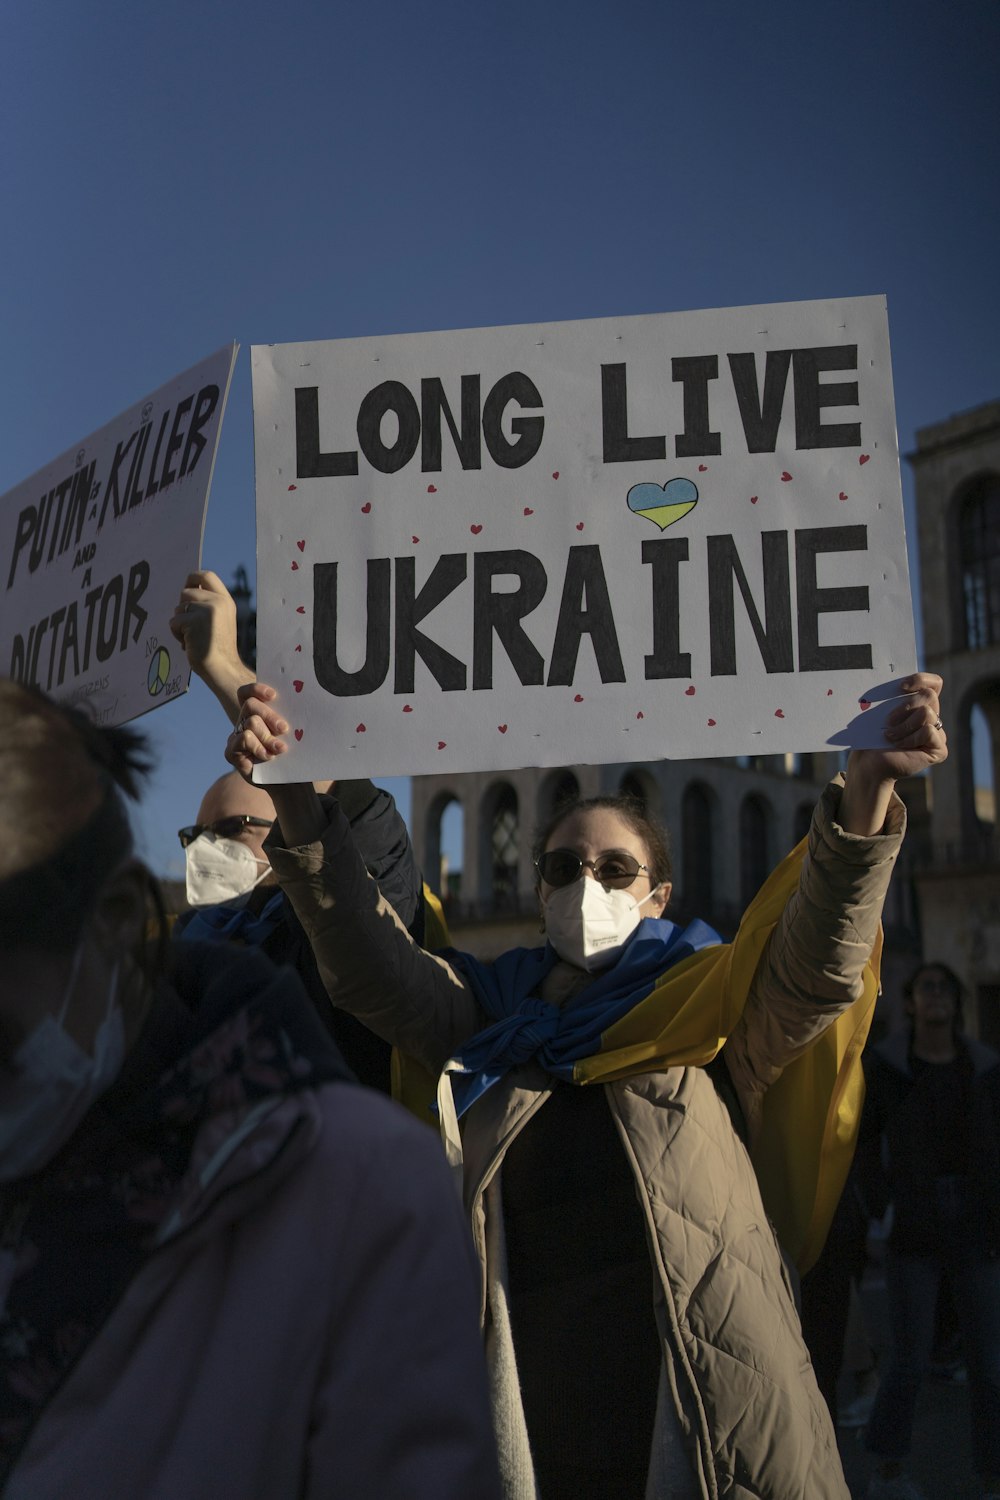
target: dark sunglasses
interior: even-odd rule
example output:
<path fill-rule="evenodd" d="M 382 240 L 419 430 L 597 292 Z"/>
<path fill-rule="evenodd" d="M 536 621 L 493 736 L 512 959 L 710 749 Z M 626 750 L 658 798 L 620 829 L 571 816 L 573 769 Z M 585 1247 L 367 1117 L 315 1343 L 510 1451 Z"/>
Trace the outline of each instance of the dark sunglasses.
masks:
<path fill-rule="evenodd" d="M 590 868 L 596 880 L 607 888 L 624 889 L 631 885 L 640 873 L 649 873 L 648 868 L 626 852 L 613 851 L 600 855 L 596 861 L 584 861 L 570 849 L 555 849 L 542 854 L 535 862 L 540 878 L 547 884 L 555 888 L 568 886 L 581 877 L 584 868 Z"/>
<path fill-rule="evenodd" d="M 182 847 L 186 848 L 202 834 L 208 832 L 222 838 L 236 838 L 249 826 L 272 827 L 274 821 L 246 814 L 240 814 L 222 818 L 213 823 L 204 825 L 191 825 L 178 830 L 178 836 Z"/>

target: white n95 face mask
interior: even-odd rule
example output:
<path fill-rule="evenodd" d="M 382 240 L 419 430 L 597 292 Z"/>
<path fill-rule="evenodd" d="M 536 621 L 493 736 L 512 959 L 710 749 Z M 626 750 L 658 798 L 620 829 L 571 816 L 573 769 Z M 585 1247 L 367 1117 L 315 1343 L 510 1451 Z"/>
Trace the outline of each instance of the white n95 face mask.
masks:
<path fill-rule="evenodd" d="M 612 964 L 641 919 L 640 907 L 653 896 L 653 890 L 639 902 L 625 890 L 605 889 L 597 880 L 582 877 L 569 885 L 555 889 L 543 904 L 546 937 L 561 959 L 590 972 Z"/>
<path fill-rule="evenodd" d="M 80 941 L 76 950 L 63 1004 L 58 1015 L 47 1014 L 16 1050 L 6 1068 L 0 1069 L 0 1182 L 13 1182 L 44 1167 L 71 1137 L 90 1106 L 116 1080 L 126 1056 L 123 1014 L 117 1001 L 118 963 L 114 965 L 108 987 L 106 1014 L 94 1038 L 92 1055 L 83 1049 L 62 1025 L 75 987 L 85 939 Z"/>
<path fill-rule="evenodd" d="M 235 839 L 222 837 L 206 831 L 186 847 L 186 891 L 189 904 L 194 907 L 226 905 L 235 910 L 245 905 L 252 891 L 266 876 L 270 867 L 267 861 L 257 859 L 246 845 Z"/>

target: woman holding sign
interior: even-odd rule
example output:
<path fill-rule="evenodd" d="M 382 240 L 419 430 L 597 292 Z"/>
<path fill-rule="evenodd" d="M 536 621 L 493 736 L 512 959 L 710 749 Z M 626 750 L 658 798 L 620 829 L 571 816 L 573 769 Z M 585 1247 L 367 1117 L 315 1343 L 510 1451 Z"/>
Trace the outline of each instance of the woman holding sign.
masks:
<path fill-rule="evenodd" d="M 438 1102 L 449 1157 L 463 1171 L 465 1199 L 483 1272 L 482 1310 L 502 1471 L 511 1498 L 756 1496 L 847 1497 L 830 1420 L 811 1371 L 781 1256 L 754 1172 L 774 1181 L 783 1241 L 807 1261 L 823 1235 L 815 1177 L 826 1159 L 827 1103 L 816 1110 L 818 1090 L 844 1098 L 877 989 L 868 960 L 877 941 L 879 914 L 906 820 L 893 783 L 946 758 L 936 676 L 920 673 L 900 684 L 909 700 L 888 717 L 885 749 L 853 753 L 846 777 L 823 792 L 805 850 L 785 861 L 752 904 L 731 946 L 698 921 L 682 932 L 663 918 L 671 888 L 663 838 L 631 804 L 599 798 L 560 810 L 539 841 L 536 862 L 546 947 L 508 953 L 491 966 L 455 952 L 434 956 L 415 946 L 364 870 L 336 802 L 320 802 L 310 785 L 271 786 L 280 824 L 264 847 L 313 944 L 328 990 L 342 1006 L 443 1079 Z M 244 711 L 226 755 L 242 773 L 283 751 L 286 726 L 269 687 L 243 689 Z"/>

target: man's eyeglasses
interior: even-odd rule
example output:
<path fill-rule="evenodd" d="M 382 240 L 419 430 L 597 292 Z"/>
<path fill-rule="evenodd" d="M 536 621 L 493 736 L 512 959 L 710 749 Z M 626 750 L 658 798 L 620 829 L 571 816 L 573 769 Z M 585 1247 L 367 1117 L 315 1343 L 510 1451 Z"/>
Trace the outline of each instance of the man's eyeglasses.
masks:
<path fill-rule="evenodd" d="M 249 826 L 272 827 L 274 821 L 246 814 L 240 814 L 222 818 L 211 824 L 186 826 L 177 831 L 182 848 L 186 848 L 202 834 L 208 832 L 222 838 L 236 838 Z"/>
<path fill-rule="evenodd" d="M 631 885 L 640 873 L 649 873 L 646 866 L 624 851 L 611 851 L 599 856 L 596 861 L 584 861 L 570 849 L 554 849 L 543 854 L 535 862 L 540 878 L 548 885 L 557 888 L 568 886 L 581 877 L 584 868 L 590 868 L 598 882 L 607 888 L 624 889 Z"/>

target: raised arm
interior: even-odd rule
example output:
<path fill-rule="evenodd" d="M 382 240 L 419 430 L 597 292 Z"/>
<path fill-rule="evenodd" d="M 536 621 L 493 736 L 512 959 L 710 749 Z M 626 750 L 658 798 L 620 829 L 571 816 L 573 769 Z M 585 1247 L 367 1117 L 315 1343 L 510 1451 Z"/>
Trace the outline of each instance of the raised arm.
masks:
<path fill-rule="evenodd" d="M 876 835 L 882 831 L 897 782 L 943 762 L 948 757 L 947 740 L 940 714 L 940 696 L 944 681 L 936 674 L 918 673 L 900 683 L 900 693 L 908 696 L 908 702 L 894 710 L 886 719 L 886 748 L 851 752 L 849 760 L 845 787 L 840 806 L 840 823 L 846 832 L 863 836 Z"/>
<path fill-rule="evenodd" d="M 367 871 L 343 811 L 334 794 L 321 798 L 310 783 L 269 785 L 279 824 L 263 847 L 309 939 L 324 983 L 335 1004 L 436 1073 L 454 1050 L 483 1023 L 480 1011 L 464 980 L 448 963 L 425 952 L 409 935 L 399 916 Z M 249 779 L 254 766 L 286 753 L 287 722 L 277 707 L 277 695 L 272 688 L 258 684 L 240 691 L 242 715 L 227 743 L 226 759 Z"/>
<path fill-rule="evenodd" d="M 209 570 L 200 570 L 189 574 L 170 622 L 171 632 L 182 646 L 191 669 L 215 695 L 231 723 L 235 724 L 240 715 L 239 688 L 253 683 L 255 673 L 242 662 L 238 652 L 235 601 L 217 574 Z"/>
<path fill-rule="evenodd" d="M 905 828 L 905 809 L 893 790 L 897 780 L 944 761 L 948 745 L 939 714 L 940 677 L 918 673 L 899 685 L 911 700 L 887 719 L 886 749 L 852 752 L 844 786 L 834 783 L 825 790 L 815 811 L 798 888 L 790 899 L 760 959 L 742 1017 L 723 1053 L 752 1130 L 763 1095 L 784 1069 L 862 994 L 864 970 L 877 938 L 883 903 Z"/>

